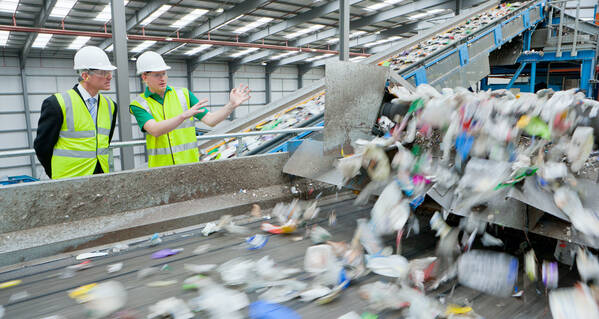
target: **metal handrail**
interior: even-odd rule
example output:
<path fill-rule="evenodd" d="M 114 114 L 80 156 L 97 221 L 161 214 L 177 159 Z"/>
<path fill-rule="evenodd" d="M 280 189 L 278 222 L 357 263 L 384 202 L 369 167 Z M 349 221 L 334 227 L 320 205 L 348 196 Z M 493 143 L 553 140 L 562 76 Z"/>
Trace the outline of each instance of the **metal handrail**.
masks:
<path fill-rule="evenodd" d="M 308 131 L 320 131 L 324 129 L 323 127 L 318 126 L 314 127 L 293 128 L 277 130 L 259 131 L 224 134 L 211 134 L 198 136 L 196 140 L 213 140 L 233 138 L 252 136 L 269 135 L 287 134 L 300 133 Z M 22 150 L 4 151 L 0 152 L 0 158 L 23 156 L 35 154 L 35 149 L 20 149 Z M 146 139 L 127 141 L 119 142 L 110 143 L 110 149 L 134 146 L 141 146 L 146 144 Z"/>

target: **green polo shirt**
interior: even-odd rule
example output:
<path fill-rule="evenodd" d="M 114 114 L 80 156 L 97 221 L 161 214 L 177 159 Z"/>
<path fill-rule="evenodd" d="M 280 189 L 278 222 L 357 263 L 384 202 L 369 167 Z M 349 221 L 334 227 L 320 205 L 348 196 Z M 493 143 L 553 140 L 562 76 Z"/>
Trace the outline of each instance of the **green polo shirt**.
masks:
<path fill-rule="evenodd" d="M 140 128 L 144 133 L 145 131 L 143 127 L 147 121 L 154 119 L 154 117 L 150 113 L 143 109 L 134 105 L 130 105 L 131 112 L 135 117 Z M 146 87 L 144 94 L 145 98 L 152 98 L 163 106 L 164 100 L 159 94 L 153 93 Z M 197 120 L 201 120 L 208 112 L 208 108 L 202 108 L 200 113 L 199 113 L 194 116 Z M 189 92 L 190 105 L 194 105 L 198 103 L 199 99 L 190 91 Z M 165 94 L 172 89 L 169 85 L 166 88 Z"/>

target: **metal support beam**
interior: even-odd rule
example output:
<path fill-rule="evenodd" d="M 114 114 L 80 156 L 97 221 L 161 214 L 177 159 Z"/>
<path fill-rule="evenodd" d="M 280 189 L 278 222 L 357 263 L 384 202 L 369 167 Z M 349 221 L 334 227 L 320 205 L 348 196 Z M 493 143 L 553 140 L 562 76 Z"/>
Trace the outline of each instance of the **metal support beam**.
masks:
<path fill-rule="evenodd" d="M 578 27 L 579 23 L 580 7 L 580 0 L 578 0 L 576 8 L 576 14 L 574 32 L 573 44 L 571 52 L 572 57 L 577 55 L 576 47 L 577 47 Z"/>
<path fill-rule="evenodd" d="M 131 117 L 129 113 L 130 96 L 129 93 L 129 73 L 127 49 L 126 27 L 125 18 L 125 8 L 123 0 L 111 0 L 112 8 L 112 37 L 114 44 L 113 54 L 117 69 L 116 74 L 116 86 L 117 102 L 119 106 L 119 135 L 121 141 L 127 141 L 132 140 L 132 132 Z M 134 168 L 134 153 L 132 148 L 123 148 L 120 150 L 121 170 L 128 170 Z"/>
<path fill-rule="evenodd" d="M 561 51 L 563 32 L 563 27 L 565 6 L 565 2 L 564 1 L 561 5 L 560 12 L 560 21 L 558 31 L 558 40 L 556 53 L 556 57 L 561 57 L 562 55 L 562 49 Z"/>
<path fill-rule="evenodd" d="M 536 74 L 536 69 L 537 63 L 533 62 L 531 63 L 530 80 L 530 87 L 529 91 L 532 93 L 535 93 Z"/>
<path fill-rule="evenodd" d="M 462 6 L 462 0 L 456 0 L 456 4 L 455 13 L 456 16 L 460 15 L 461 10 Z"/>
<path fill-rule="evenodd" d="M 228 83 L 229 87 L 228 90 L 230 91 L 235 87 L 234 80 L 234 74 L 239 68 L 239 67 L 229 62 L 228 67 Z M 229 120 L 234 120 L 236 117 L 236 110 L 235 110 L 229 115 Z"/>
<path fill-rule="evenodd" d="M 124 29 L 123 33 L 127 33 L 127 32 L 135 27 L 142 21 L 153 13 L 157 10 L 163 5 L 168 4 L 169 0 L 151 0 L 137 12 L 135 14 L 131 19 L 127 20 Z M 114 37 L 105 40 L 98 46 L 103 49 L 108 47 L 113 43 Z M 113 17 L 112 21 L 113 35 L 114 33 L 115 23 Z M 113 1 L 111 0 L 111 4 Z M 123 6 L 124 9 L 124 3 Z"/>
<path fill-rule="evenodd" d="M 266 100 L 266 104 L 270 104 L 272 101 L 271 81 L 271 77 L 272 73 L 270 72 L 265 72 L 265 90 Z"/>
<path fill-rule="evenodd" d="M 514 75 L 506 87 L 507 90 L 509 90 L 513 85 L 520 74 L 526 65 L 528 63 L 524 62 L 520 64 Z"/>
<path fill-rule="evenodd" d="M 52 8 L 56 5 L 57 0 L 45 0 L 41 8 L 41 11 L 34 24 L 37 27 L 43 27 L 45 24 L 48 18 Z M 37 34 L 33 33 L 28 34 L 28 35 L 20 55 L 20 63 L 21 69 L 25 69 L 26 60 L 30 52 L 33 43 L 37 35 Z"/>
<path fill-rule="evenodd" d="M 186 60 L 186 66 L 187 74 L 186 72 L 187 80 L 187 87 L 190 92 L 193 92 L 194 88 L 193 87 L 193 70 L 191 64 L 192 63 L 188 60 Z"/>
<path fill-rule="evenodd" d="M 273 0 L 250 0 L 248 1 L 243 1 L 236 5 L 232 8 L 215 17 L 209 19 L 205 22 L 184 35 L 185 38 L 199 38 L 203 35 L 213 30 L 238 18 L 243 15 L 248 13 Z M 177 46 L 177 43 L 169 43 L 156 50 L 159 54 L 163 54 L 171 50 Z"/>
<path fill-rule="evenodd" d="M 31 119 L 31 114 L 29 105 L 28 94 L 28 89 L 26 73 L 25 72 L 25 68 L 21 64 L 21 80 L 22 88 L 23 102 L 25 114 L 25 118 L 27 130 L 27 144 L 29 149 L 33 148 L 33 139 Z M 29 156 L 30 160 L 31 170 L 32 177 L 37 178 L 36 162 L 36 158 L 33 154 Z"/>
<path fill-rule="evenodd" d="M 299 65 L 297 65 L 297 70 L 298 74 L 297 81 L 298 85 L 298 89 L 304 88 L 303 87 L 303 77 L 305 73 L 301 71 L 303 71 L 301 66 Z"/>
<path fill-rule="evenodd" d="M 349 45 L 350 11 L 350 7 L 349 0 L 340 0 L 339 3 L 340 8 L 339 17 L 339 48 L 339 61 L 349 61 Z"/>

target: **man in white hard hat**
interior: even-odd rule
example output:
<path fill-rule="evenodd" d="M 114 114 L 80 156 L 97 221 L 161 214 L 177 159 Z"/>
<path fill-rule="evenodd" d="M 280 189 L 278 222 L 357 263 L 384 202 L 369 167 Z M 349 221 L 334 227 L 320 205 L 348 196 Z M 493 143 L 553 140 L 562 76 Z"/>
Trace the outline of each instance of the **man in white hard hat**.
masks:
<path fill-rule="evenodd" d="M 250 98 L 248 86 L 241 85 L 231 90 L 229 102 L 217 111 L 209 112 L 206 108 L 209 99 L 200 100 L 186 88 L 174 88 L 167 85 L 168 76 L 167 72 L 170 68 L 159 54 L 148 50 L 137 58 L 137 73 L 147 85 L 144 93 L 131 102 L 130 111 L 135 117 L 141 129 L 146 135 L 146 140 L 148 156 L 148 167 L 155 167 L 199 162 L 199 154 L 193 118 L 197 119 L 210 126 L 218 124 L 230 115 L 233 110 Z"/>
<path fill-rule="evenodd" d="M 79 74 L 79 83 L 66 92 L 53 94 L 43 101 L 34 146 L 38 159 L 51 179 L 56 179 L 104 173 L 109 172 L 108 155 L 108 148 L 114 132 L 117 114 L 117 104 L 98 92 L 110 90 L 112 75 L 112 71 L 116 69 L 110 62 L 105 52 L 97 47 L 88 46 L 81 48 L 74 56 L 74 68 Z"/>

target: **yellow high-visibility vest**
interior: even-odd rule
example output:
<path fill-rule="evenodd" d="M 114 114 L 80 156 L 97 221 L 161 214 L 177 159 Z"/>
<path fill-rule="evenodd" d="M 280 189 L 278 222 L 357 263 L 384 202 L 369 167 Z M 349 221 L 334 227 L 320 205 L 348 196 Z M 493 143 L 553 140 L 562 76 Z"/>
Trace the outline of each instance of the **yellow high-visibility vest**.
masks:
<path fill-rule="evenodd" d="M 148 157 L 148 167 L 156 167 L 199 162 L 199 151 L 197 146 L 197 142 L 193 117 L 190 117 L 182 122 L 177 128 L 166 134 L 156 137 L 146 133 L 146 142 Z M 157 122 L 169 119 L 178 116 L 190 108 L 189 103 L 189 91 L 184 88 L 174 88 L 165 92 L 164 101 L 162 105 L 152 98 L 146 98 L 144 93 L 140 94 L 131 104 L 141 108 L 150 113 Z"/>
<path fill-rule="evenodd" d="M 114 103 L 110 98 L 99 95 L 96 124 L 93 120 L 84 101 L 75 90 L 71 89 L 65 93 L 56 93 L 55 95 L 61 108 L 63 116 L 63 121 L 58 141 L 54 147 L 51 163 L 53 179 L 92 175 L 94 172 L 98 162 L 105 173 L 109 172 L 108 156 L 109 138 L 115 108 Z"/>

